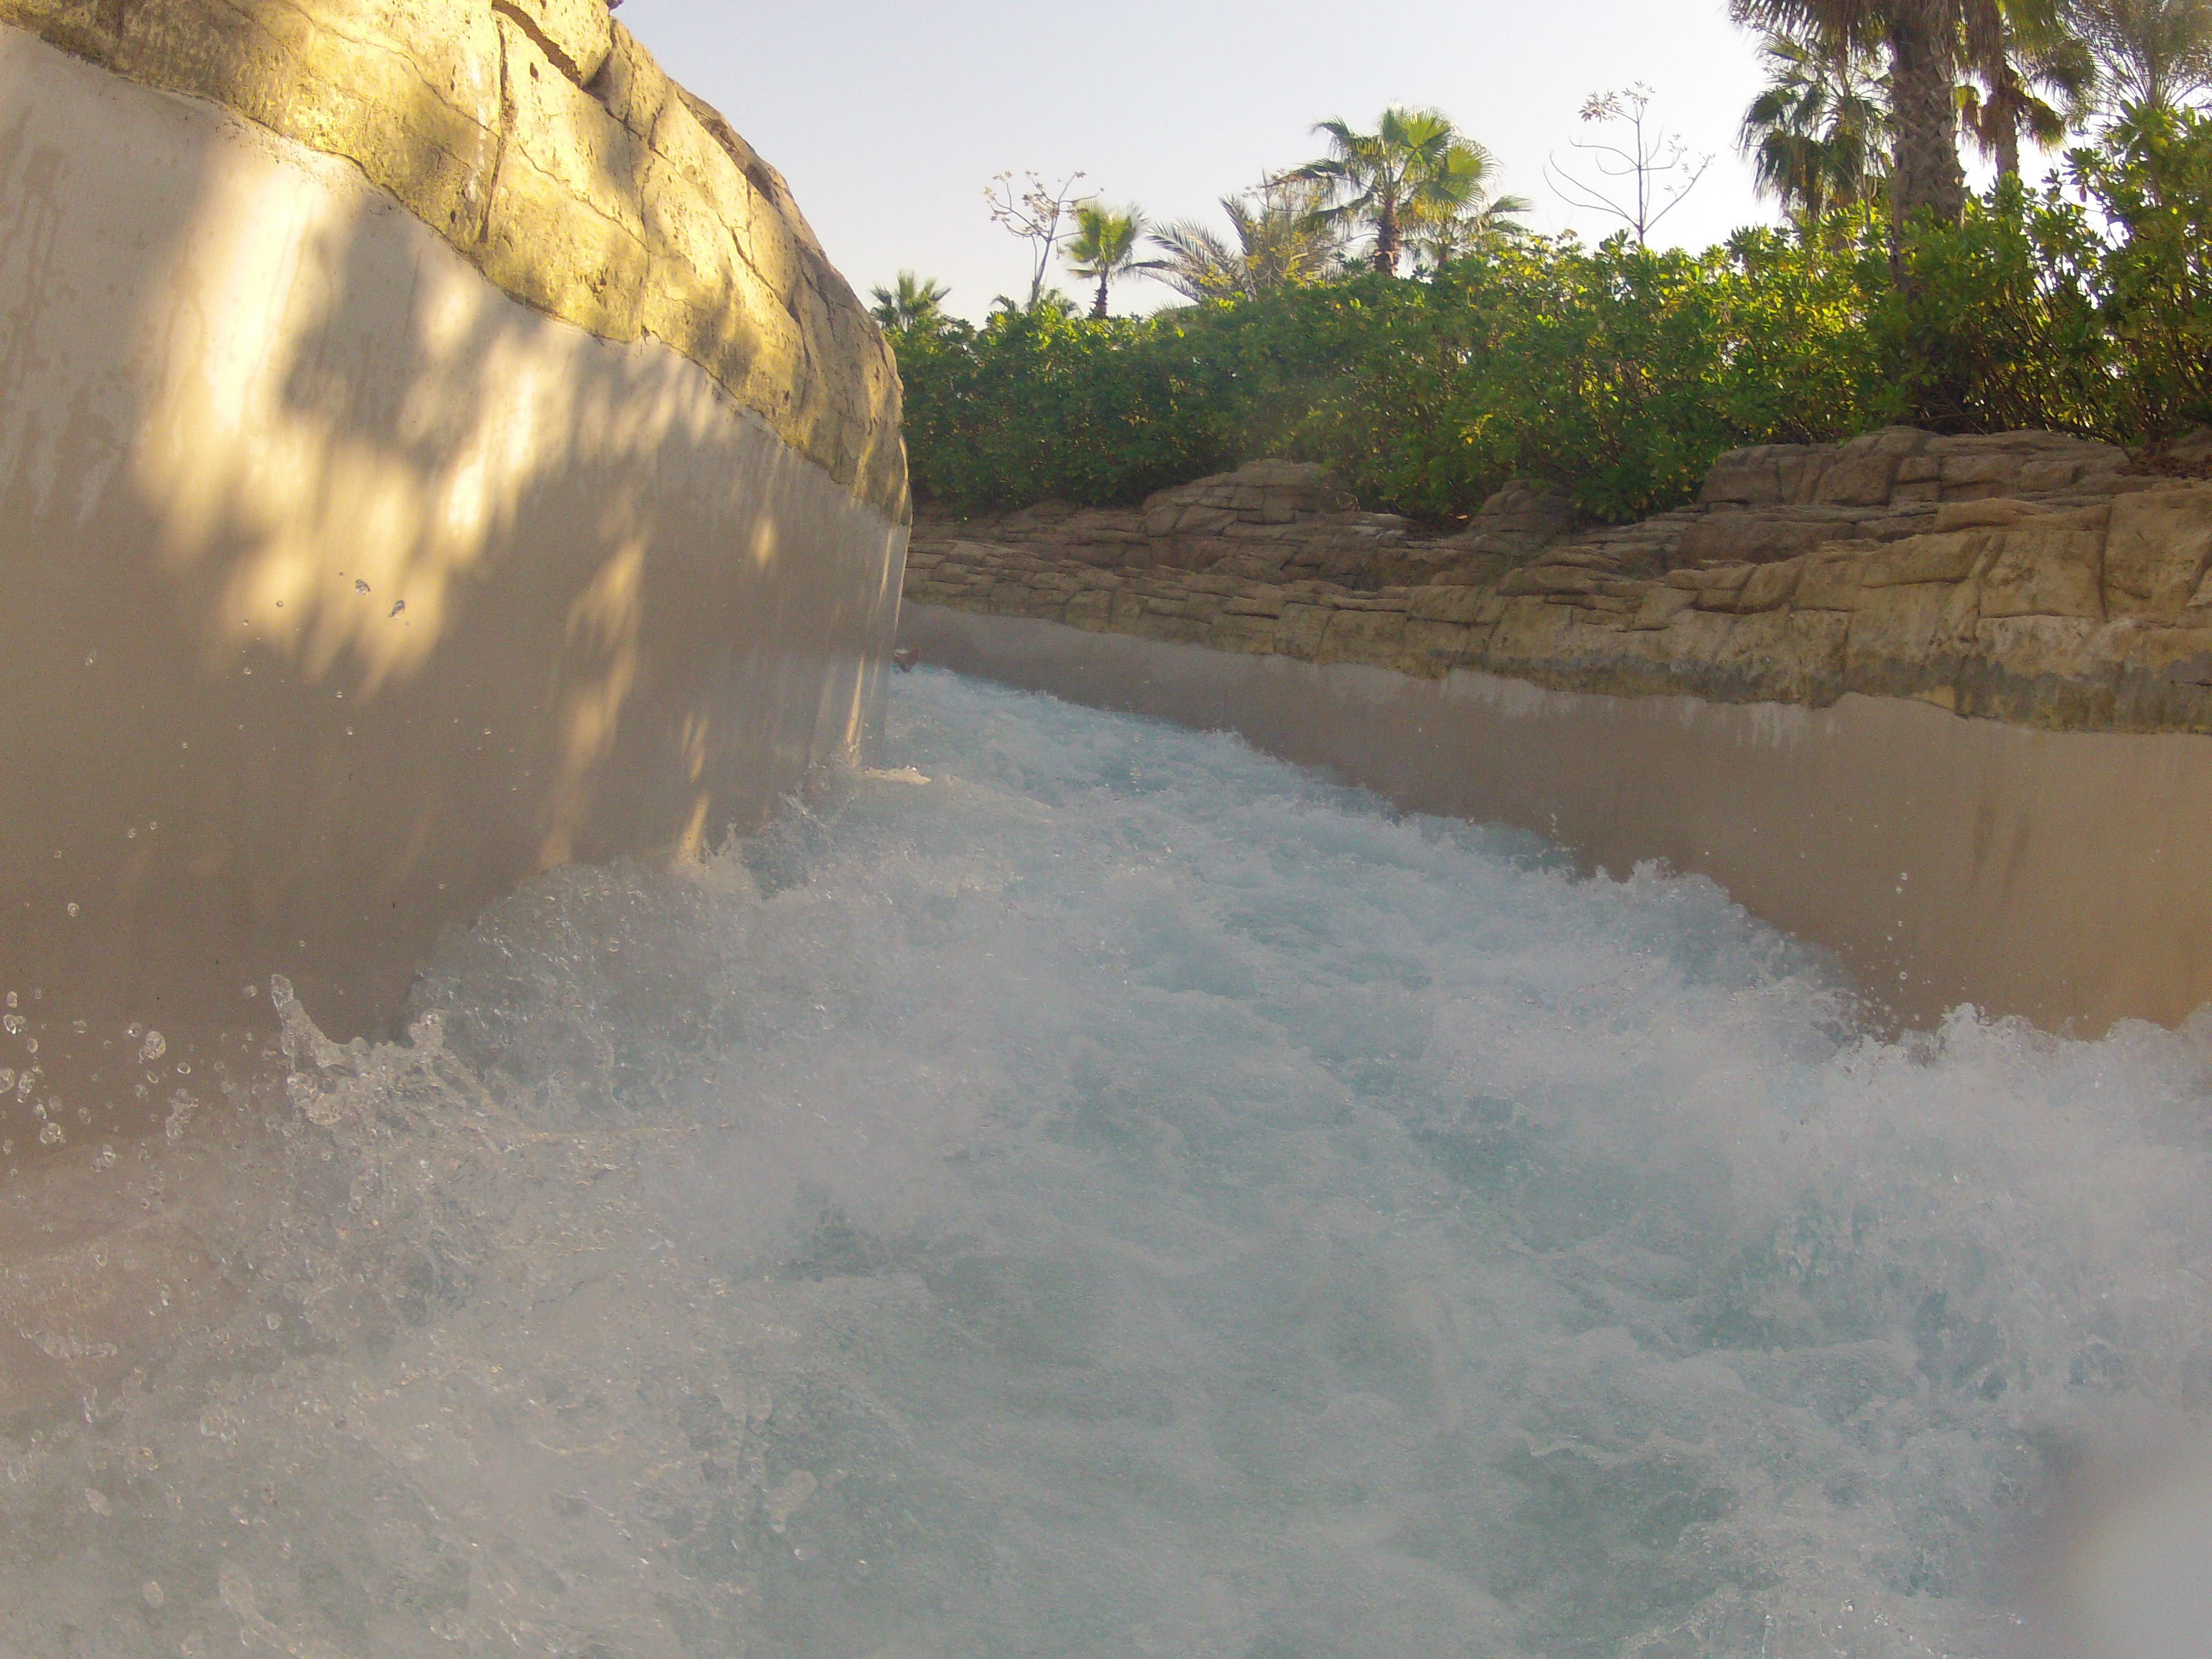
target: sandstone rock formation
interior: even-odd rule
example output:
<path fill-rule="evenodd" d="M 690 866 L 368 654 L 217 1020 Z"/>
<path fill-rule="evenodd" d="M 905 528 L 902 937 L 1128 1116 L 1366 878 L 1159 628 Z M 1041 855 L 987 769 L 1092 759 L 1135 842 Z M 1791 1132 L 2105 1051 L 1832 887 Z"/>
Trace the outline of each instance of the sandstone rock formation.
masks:
<path fill-rule="evenodd" d="M 2135 468 L 2122 450 L 2064 434 L 2034 433 L 1947 437 L 1895 428 L 1835 446 L 1771 446 L 1729 453 L 1713 467 L 1697 502 L 1636 525 L 1574 526 L 1559 500 L 1522 485 L 1503 491 L 1458 535 L 1424 537 L 1389 515 L 1364 514 L 1322 473 L 1270 461 L 1163 495 L 1129 514 L 1058 514 L 1048 508 L 979 524 L 921 520 L 906 578 L 910 600 L 1321 662 L 1361 661 L 1422 677 L 1475 668 L 1566 690 L 1826 705 L 1849 692 L 1918 698 L 1957 712 L 2044 726 L 2212 732 L 2212 483 Z"/>
<path fill-rule="evenodd" d="M 0 21 L 139 83 L 215 102 L 289 140 L 352 162 L 514 298 L 611 341 L 658 340 L 700 364 L 738 401 L 866 501 L 898 517 L 906 508 L 896 370 L 879 336 L 808 229 L 782 179 L 716 112 L 669 78 L 599 0 L 314 0 L 295 4 L 258 0 L 0 0 Z"/>
<path fill-rule="evenodd" d="M 1461 536 L 1427 536 L 1401 515 L 1364 512 L 1325 467 L 1269 459 L 1249 464 L 1236 471 L 1158 492 L 1137 508 L 1076 508 L 1050 501 L 1006 514 L 966 519 L 925 511 L 917 520 L 914 545 L 926 554 L 959 541 L 1030 550 L 1053 559 L 1115 569 L 1168 567 L 1256 580 L 1317 580 L 1354 588 L 1432 579 L 1448 570 L 1502 569 L 1555 539 L 1574 524 L 1573 512 L 1562 496 L 1520 483 L 1498 492 Z"/>

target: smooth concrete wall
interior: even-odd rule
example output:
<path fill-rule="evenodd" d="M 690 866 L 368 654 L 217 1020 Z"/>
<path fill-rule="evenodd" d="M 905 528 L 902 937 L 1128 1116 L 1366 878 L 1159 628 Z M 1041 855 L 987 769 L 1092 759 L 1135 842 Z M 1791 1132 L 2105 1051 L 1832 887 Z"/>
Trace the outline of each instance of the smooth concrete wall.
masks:
<path fill-rule="evenodd" d="M 1309 664 L 908 604 L 900 638 L 933 664 L 1083 702 L 1241 733 L 1258 747 L 1301 763 L 1327 766 L 1408 809 L 1507 823 L 1539 831 L 1617 875 L 1647 860 L 1711 877 L 1756 915 L 1834 951 L 1870 994 L 1906 1022 L 1926 1023 L 1962 1003 L 2088 1035 L 2131 1017 L 2175 1024 L 2212 1000 L 2212 737 L 2050 732 L 1960 718 L 1922 702 L 1852 696 L 1827 708 L 1560 693 L 1476 672 L 1423 681 L 1368 665 Z"/>
<path fill-rule="evenodd" d="M 267 1025 L 243 987 L 287 973 L 313 1013 L 340 1036 L 386 1021 L 434 935 L 538 869 L 570 858 L 679 856 L 763 815 L 868 727 L 896 608 L 905 530 L 735 404 L 698 365 L 653 342 L 611 343 L 517 303 L 348 162 L 313 152 L 218 108 L 130 82 L 14 31 L 0 29 L 0 979 L 53 1059 L 74 1017 L 106 1042 L 120 1024 Z"/>

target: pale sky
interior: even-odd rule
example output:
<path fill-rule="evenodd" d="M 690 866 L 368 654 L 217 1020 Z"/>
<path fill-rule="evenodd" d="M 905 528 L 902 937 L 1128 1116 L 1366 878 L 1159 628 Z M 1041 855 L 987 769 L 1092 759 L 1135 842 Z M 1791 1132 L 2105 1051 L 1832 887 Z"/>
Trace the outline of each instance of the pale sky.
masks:
<path fill-rule="evenodd" d="M 1026 291 L 1025 249 L 989 221 L 982 191 L 994 173 L 1034 168 L 1054 178 L 1077 167 L 1109 203 L 1138 204 L 1156 222 L 1215 214 L 1215 198 L 1322 152 L 1311 124 L 1339 114 L 1363 129 L 1390 102 L 1439 106 L 1501 158 L 1501 188 L 1534 199 L 1537 228 L 1605 234 L 1601 218 L 1571 210 L 1546 186 L 1542 164 L 1581 131 L 1576 109 L 1589 93 L 1642 80 L 1653 88 L 1657 117 L 1715 161 L 1702 182 L 1654 238 L 1701 246 L 1773 211 L 1755 198 L 1734 134 L 1758 80 L 1751 40 L 1727 21 L 1723 0 L 1559 0 L 1547 4 L 1487 0 L 1114 0 L 1088 7 L 1013 0 L 846 0 L 836 6 L 714 0 L 628 0 L 619 15 L 678 79 L 714 105 L 787 177 L 826 250 L 862 295 L 905 266 L 951 284 L 952 309 L 979 319 L 997 293 Z M 1116 309 L 1148 309 L 1173 297 L 1156 283 L 1117 289 Z"/>

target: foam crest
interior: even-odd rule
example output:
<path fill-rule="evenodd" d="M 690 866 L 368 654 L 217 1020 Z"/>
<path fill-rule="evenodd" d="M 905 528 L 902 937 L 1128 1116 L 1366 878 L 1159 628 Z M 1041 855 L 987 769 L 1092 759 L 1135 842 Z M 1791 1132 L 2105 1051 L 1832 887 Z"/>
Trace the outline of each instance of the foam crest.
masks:
<path fill-rule="evenodd" d="M 1881 1040 L 1818 955 L 1749 921 L 1709 884 L 1650 872 L 1589 882 L 1534 837 L 1413 817 L 1214 738 L 920 672 L 900 680 L 884 768 L 696 871 L 560 870 L 447 941 L 421 987 L 407 1043 L 333 1045 L 279 984 L 290 1085 L 138 1149 L 102 1181 L 136 1229 L 130 1296 L 194 1308 L 0 1442 L 0 1652 L 314 1653 L 1258 1659 L 2027 1654 L 2039 1644 L 2143 1658 L 2136 1538 L 2195 1501 L 2110 1473 L 2200 1431 L 2212 1394 L 2212 1026 L 2071 1042 L 1961 1012 L 1937 1031 Z M 50 1299 L 64 1310 L 104 1273 L 84 1257 Z"/>

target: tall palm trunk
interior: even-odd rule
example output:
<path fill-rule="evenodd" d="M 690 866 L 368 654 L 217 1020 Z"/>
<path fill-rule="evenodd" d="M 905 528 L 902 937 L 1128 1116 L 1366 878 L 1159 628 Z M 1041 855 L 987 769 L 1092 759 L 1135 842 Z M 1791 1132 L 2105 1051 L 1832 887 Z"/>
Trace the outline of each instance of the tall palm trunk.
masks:
<path fill-rule="evenodd" d="M 1109 278 L 1102 274 L 1099 278 L 1094 301 L 1091 316 L 1094 320 L 1103 320 L 1109 317 Z"/>
<path fill-rule="evenodd" d="M 1395 276 L 1397 271 L 1401 244 L 1401 234 L 1397 204 L 1395 199 L 1386 196 L 1382 202 L 1376 222 L 1376 241 L 1371 258 L 1374 269 L 1383 274 Z"/>
<path fill-rule="evenodd" d="M 1890 55 L 1893 139 L 1890 257 L 1893 285 L 1911 298 L 1919 285 L 1905 265 L 1905 246 L 1912 220 L 1923 214 L 1943 224 L 1957 224 L 1963 216 L 1966 191 L 1958 145 L 1959 124 L 1955 100 L 1955 0 L 1895 0 L 1886 35 Z M 1920 337 L 1914 351 L 1932 372 L 1913 397 L 1915 422 L 1943 429 L 1954 428 L 1963 416 L 1962 390 L 1948 366 L 1948 342 L 1928 330 L 1924 318 L 1913 325 Z"/>
<path fill-rule="evenodd" d="M 1958 121 L 1954 95 L 1954 59 L 1942 0 L 1899 0 L 1887 33 L 1892 65 L 1892 94 L 1895 141 L 1893 180 L 1893 252 L 1912 216 L 1926 211 L 1945 223 L 1957 223 L 1963 213 L 1966 190 L 1958 150 Z"/>
<path fill-rule="evenodd" d="M 1996 162 L 1998 176 L 2002 179 L 2017 179 L 2021 173 L 2021 150 L 2019 132 L 2016 126 L 2006 125 L 1998 133 Z"/>
<path fill-rule="evenodd" d="M 1987 153 L 1992 156 L 1999 179 L 2018 179 L 2021 169 L 2021 130 L 2027 112 L 2028 92 L 2009 61 L 1996 68 L 1988 97 L 1984 105 L 1978 127 Z"/>

